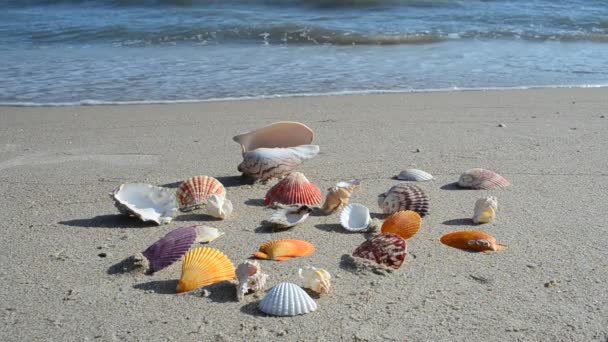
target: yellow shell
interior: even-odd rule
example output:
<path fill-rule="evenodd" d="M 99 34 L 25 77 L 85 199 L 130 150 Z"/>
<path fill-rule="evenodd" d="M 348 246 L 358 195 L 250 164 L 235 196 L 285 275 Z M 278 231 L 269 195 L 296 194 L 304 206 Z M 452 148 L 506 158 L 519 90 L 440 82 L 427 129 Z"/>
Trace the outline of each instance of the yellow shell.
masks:
<path fill-rule="evenodd" d="M 420 230 L 421 226 L 422 220 L 420 216 L 417 212 L 409 210 L 404 211 L 400 211 L 394 214 L 387 219 L 383 224 L 381 230 L 382 233 L 392 233 L 396 234 L 400 236 L 405 240 L 406 240 L 412 237 Z"/>
<path fill-rule="evenodd" d="M 465 250 L 486 252 L 491 251 L 498 251 L 506 249 L 508 247 L 496 243 L 496 239 L 492 236 L 479 231 L 460 231 L 451 233 L 441 236 L 441 242 L 446 245 L 452 247 Z"/>
<path fill-rule="evenodd" d="M 232 280 L 236 278 L 235 267 L 227 256 L 216 249 L 203 247 L 190 250 L 186 255 L 183 262 L 181 278 L 178 283 L 176 291 L 179 293 L 192 291 L 205 286 L 228 280 Z"/>
<path fill-rule="evenodd" d="M 254 257 L 261 259 L 270 259 L 280 261 L 284 261 L 296 257 L 302 257 L 310 255 L 315 252 L 315 247 L 308 242 L 301 240 L 276 240 L 274 241 L 266 242 L 260 247 L 259 252 L 254 253 Z"/>

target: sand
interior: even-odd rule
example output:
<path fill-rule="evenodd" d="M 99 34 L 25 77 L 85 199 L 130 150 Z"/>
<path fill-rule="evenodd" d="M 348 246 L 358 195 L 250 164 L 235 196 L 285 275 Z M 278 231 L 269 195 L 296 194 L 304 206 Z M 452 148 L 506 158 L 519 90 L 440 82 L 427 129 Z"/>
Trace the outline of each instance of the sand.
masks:
<path fill-rule="evenodd" d="M 554 89 L 295 98 L 193 104 L 40 108 L 0 108 L 0 248 L 2 257 L 0 301 L 2 320 L 0 341 L 62 340 L 110 341 L 115 340 L 252 340 L 537 341 L 606 341 L 608 337 L 608 239 L 607 235 L 608 153 L 608 89 Z M 236 168 L 241 159 L 238 145 L 231 140 L 233 135 L 280 120 L 302 121 L 314 129 L 321 154 L 298 168 L 324 190 L 341 179 L 362 178 L 364 188 L 353 195 L 352 202 L 362 203 L 378 214 L 376 196 L 399 182 L 390 178 L 405 168 L 417 167 L 435 175 L 434 181 L 419 184 L 432 196 L 431 215 L 424 219 L 422 231 L 409 242 L 406 264 L 394 274 L 356 272 L 341 260 L 366 238 L 363 234 L 345 234 L 335 216 L 314 216 L 292 230 L 272 233 L 260 225 L 270 214 L 261 201 L 272 183 L 251 185 L 242 180 Z M 204 223 L 227 233 L 211 243 L 238 264 L 270 239 L 298 238 L 313 242 L 318 250 L 312 256 L 283 262 L 261 261 L 273 284 L 283 281 L 298 282 L 297 269 L 307 265 L 325 268 L 332 274 L 332 293 L 317 300 L 319 310 L 305 316 L 286 318 L 269 317 L 256 310 L 259 297 L 248 296 L 244 302 L 235 302 L 232 284 L 220 284 L 208 288 L 210 296 L 174 294 L 181 262 L 152 276 L 107 273 L 109 266 L 144 249 L 173 228 Z M 120 216 L 107 194 L 124 182 L 143 182 L 174 187 L 186 177 L 202 174 L 213 175 L 224 183 L 236 212 L 228 221 L 214 221 L 195 212 L 181 215 L 169 225 L 155 226 Z M 492 234 L 509 249 L 495 254 L 468 253 L 439 244 L 442 233 L 476 228 Z M 463 170 L 474 167 L 493 168 L 512 182 L 512 188 L 489 191 L 456 190 L 452 184 Z M 497 221 L 475 228 L 469 220 L 476 198 L 492 194 L 499 198 Z"/>

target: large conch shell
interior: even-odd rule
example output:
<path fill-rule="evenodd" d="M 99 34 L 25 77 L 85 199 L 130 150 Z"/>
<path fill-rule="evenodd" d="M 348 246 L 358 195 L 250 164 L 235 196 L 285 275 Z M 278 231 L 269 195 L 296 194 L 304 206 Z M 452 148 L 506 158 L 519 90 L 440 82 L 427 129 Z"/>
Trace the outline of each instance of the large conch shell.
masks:
<path fill-rule="evenodd" d="M 259 292 L 264 290 L 268 278 L 268 274 L 262 273 L 260 263 L 254 260 L 248 260 L 238 265 L 236 272 L 239 283 L 237 289 L 237 298 L 239 301 L 243 299 L 245 295 L 251 292 Z"/>
<path fill-rule="evenodd" d="M 121 213 L 137 217 L 143 221 L 152 221 L 158 224 L 167 224 L 172 221 L 178 210 L 174 191 L 172 189 L 164 188 L 142 183 L 129 183 L 123 184 L 110 195 L 114 200 L 114 204 Z"/>
<path fill-rule="evenodd" d="M 298 274 L 303 282 L 303 286 L 312 290 L 320 294 L 325 294 L 329 293 L 331 285 L 330 281 L 331 277 L 330 273 L 326 270 L 321 268 L 317 268 L 310 266 L 303 268 L 305 269 L 300 268 Z"/>
<path fill-rule="evenodd" d="M 476 201 L 474 211 L 474 215 L 472 219 L 474 223 L 479 224 L 485 223 L 489 223 L 494 220 L 496 216 L 497 206 L 497 198 L 493 196 L 481 198 Z"/>
<path fill-rule="evenodd" d="M 304 124 L 296 122 L 277 122 L 268 126 L 252 131 L 234 136 L 233 140 L 241 145 L 242 153 L 254 150 L 258 148 L 271 148 L 280 147 L 285 148 L 311 144 L 315 135 L 312 130 Z"/>
<path fill-rule="evenodd" d="M 441 236 L 441 242 L 446 245 L 452 247 L 465 250 L 474 251 L 488 252 L 505 250 L 507 247 L 496 242 L 496 238 L 480 231 L 460 231 L 451 233 Z"/>
<path fill-rule="evenodd" d="M 271 217 L 269 221 L 274 227 L 281 228 L 288 228 L 293 227 L 301 223 L 308 218 L 313 209 L 308 206 L 289 206 L 279 205 L 279 209 L 275 210 Z"/>
<path fill-rule="evenodd" d="M 233 206 L 231 201 L 222 196 L 216 195 L 215 194 L 208 196 L 207 203 L 205 207 L 205 213 L 210 216 L 217 218 L 219 218 L 223 220 L 230 216 L 233 210 Z"/>
<path fill-rule="evenodd" d="M 283 282 L 272 288 L 259 304 L 259 309 L 266 314 L 277 316 L 293 316 L 306 314 L 316 310 L 317 306 L 313 299 L 300 287 L 292 283 Z"/>
<path fill-rule="evenodd" d="M 281 178 L 290 173 L 304 161 L 312 158 L 319 153 L 319 145 L 299 145 L 299 146 L 284 148 L 259 148 L 249 151 L 243 153 L 243 160 L 238 166 L 238 170 L 245 175 L 260 181 L 265 181 L 272 178 Z"/>
<path fill-rule="evenodd" d="M 349 181 L 343 181 L 339 182 L 333 187 L 328 189 L 328 193 L 326 197 L 325 203 L 321 209 L 324 213 L 329 215 L 334 212 L 342 210 L 349 202 L 351 196 L 354 190 L 358 189 L 361 183 L 361 180 L 351 180 Z"/>

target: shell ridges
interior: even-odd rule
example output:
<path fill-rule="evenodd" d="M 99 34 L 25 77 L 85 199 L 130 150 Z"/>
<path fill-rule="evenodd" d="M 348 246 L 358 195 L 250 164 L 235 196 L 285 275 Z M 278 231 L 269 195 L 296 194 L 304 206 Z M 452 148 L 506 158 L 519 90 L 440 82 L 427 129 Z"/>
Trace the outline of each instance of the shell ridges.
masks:
<path fill-rule="evenodd" d="M 266 314 L 277 316 L 293 316 L 306 314 L 314 311 L 317 309 L 317 305 L 313 299 L 300 287 L 292 283 L 282 282 L 272 288 L 259 304 L 259 309 Z"/>

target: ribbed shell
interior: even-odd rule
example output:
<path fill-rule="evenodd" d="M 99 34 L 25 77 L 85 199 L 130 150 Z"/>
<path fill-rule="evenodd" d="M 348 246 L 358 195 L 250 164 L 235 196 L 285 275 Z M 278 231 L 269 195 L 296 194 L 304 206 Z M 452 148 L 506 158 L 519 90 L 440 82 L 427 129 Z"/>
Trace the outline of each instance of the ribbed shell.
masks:
<path fill-rule="evenodd" d="M 313 299 L 300 287 L 292 283 L 282 282 L 272 288 L 264 298 L 260 301 L 259 308 L 264 313 L 275 316 L 293 316 L 306 314 L 314 311 L 317 309 L 317 305 Z"/>
<path fill-rule="evenodd" d="M 226 195 L 226 191 L 223 185 L 215 178 L 208 176 L 196 176 L 188 179 L 182 183 L 176 192 L 176 197 L 181 211 L 186 211 L 198 208 L 206 204 L 208 197 L 213 194 L 223 197 Z"/>
<path fill-rule="evenodd" d="M 430 199 L 427 193 L 419 187 L 413 184 L 406 184 L 402 183 L 394 186 L 387 192 L 378 196 L 378 204 L 385 214 L 392 214 L 399 211 L 406 210 L 411 210 L 417 212 L 422 217 L 426 216 L 429 212 L 430 203 Z"/>
<path fill-rule="evenodd" d="M 193 249 L 188 252 L 184 258 L 181 277 L 178 283 L 176 291 L 179 293 L 192 291 L 205 286 L 228 280 L 232 280 L 236 278 L 235 267 L 226 255 L 217 250 L 212 248 L 203 247 Z"/>
<path fill-rule="evenodd" d="M 416 169 L 407 169 L 401 172 L 400 172 L 396 179 L 402 180 L 409 181 L 415 181 L 422 182 L 434 179 L 432 175 L 424 171 Z"/>
<path fill-rule="evenodd" d="M 400 211 L 390 216 L 383 224 L 381 230 L 382 233 L 392 233 L 396 234 L 400 236 L 405 240 L 407 240 L 415 235 L 420 230 L 422 221 L 420 215 L 416 212 L 409 210 L 405 211 Z"/>
<path fill-rule="evenodd" d="M 459 178 L 458 185 L 464 188 L 468 188 L 480 190 L 489 190 L 501 188 L 509 186 L 511 184 L 505 178 L 493 171 L 480 168 L 474 168 L 464 172 Z"/>
<path fill-rule="evenodd" d="M 288 205 L 298 204 L 303 205 L 315 206 L 320 204 L 322 200 L 322 195 L 320 190 L 316 185 L 312 183 L 300 172 L 293 172 L 273 186 L 267 193 L 265 199 L 265 204 L 270 205 L 277 203 Z"/>
<path fill-rule="evenodd" d="M 388 233 L 378 235 L 364 242 L 353 252 L 353 256 L 368 259 L 380 264 L 396 269 L 397 269 L 404 263 L 407 250 L 406 241 L 396 234 Z"/>
<path fill-rule="evenodd" d="M 150 246 L 142 253 L 149 262 L 149 271 L 153 273 L 169 266 L 180 259 L 185 255 L 195 242 L 197 238 L 197 230 L 196 226 L 178 228 L 168 233 L 162 238 Z"/>
<path fill-rule="evenodd" d="M 313 254 L 315 250 L 315 246 L 306 241 L 300 240 L 275 240 L 264 243 L 259 249 L 260 252 L 254 253 L 254 257 L 261 259 L 270 259 L 279 261 L 283 261 L 297 257 L 304 257 Z"/>
<path fill-rule="evenodd" d="M 495 237 L 479 231 L 459 231 L 457 232 L 450 233 L 441 237 L 441 242 L 448 246 L 460 249 L 474 251 L 497 251 L 506 249 L 505 246 L 497 244 Z"/>
<path fill-rule="evenodd" d="M 340 222 L 343 228 L 349 231 L 358 232 L 363 231 L 367 229 L 371 221 L 370 213 L 368 208 L 360 204 L 352 203 L 345 207 L 342 211 L 340 215 Z"/>

